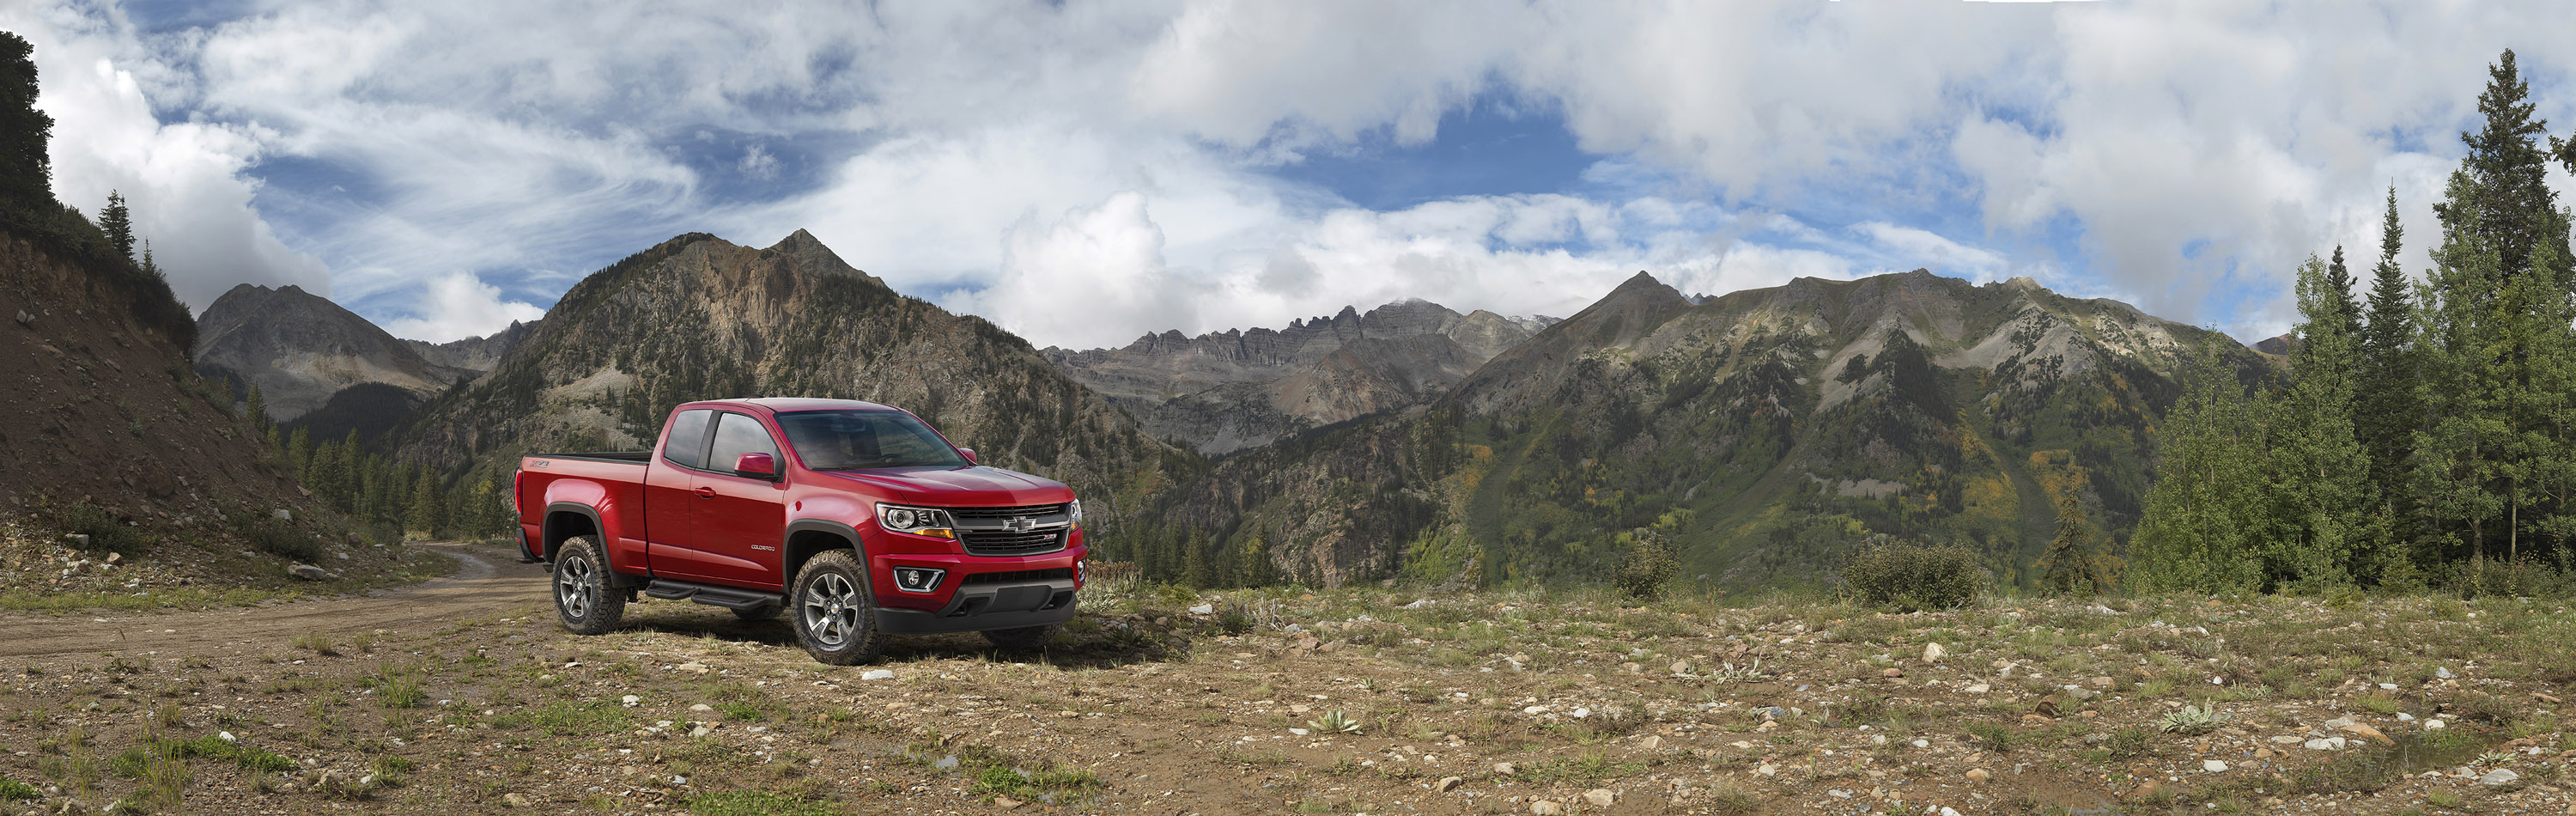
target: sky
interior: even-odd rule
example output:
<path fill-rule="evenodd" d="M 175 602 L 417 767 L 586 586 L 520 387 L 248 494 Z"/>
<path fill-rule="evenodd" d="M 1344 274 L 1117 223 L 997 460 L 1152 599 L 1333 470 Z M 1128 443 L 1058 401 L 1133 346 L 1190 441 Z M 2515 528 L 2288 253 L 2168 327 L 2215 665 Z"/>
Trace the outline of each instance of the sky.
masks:
<path fill-rule="evenodd" d="M 1640 269 L 1692 295 L 1920 268 L 1981 283 L 2026 275 L 2069 295 L 2109 297 L 2249 340 L 2281 333 L 2296 319 L 2289 287 L 2297 263 L 2340 244 L 2364 266 L 2377 254 L 2383 197 L 2393 185 L 2407 228 L 2406 267 L 2421 276 L 2441 182 L 2456 167 L 2489 63 L 2513 47 L 2552 135 L 2576 133 L 2570 57 L 2576 21 L 2558 2 L 2145 3 L 1737 2 L 1228 2 L 1221 0 L 900 3 L 142 0 L 0 0 L 0 25 L 35 44 L 58 197 L 91 213 L 119 190 L 182 298 L 198 310 L 235 284 L 294 285 L 327 296 L 401 336 L 443 342 L 533 319 L 585 274 L 685 231 L 765 247 L 801 227 L 901 292 L 990 319 L 1040 346 L 1115 347 L 1148 332 L 1265 326 L 1408 298 L 1517 315 L 1571 315 Z"/>

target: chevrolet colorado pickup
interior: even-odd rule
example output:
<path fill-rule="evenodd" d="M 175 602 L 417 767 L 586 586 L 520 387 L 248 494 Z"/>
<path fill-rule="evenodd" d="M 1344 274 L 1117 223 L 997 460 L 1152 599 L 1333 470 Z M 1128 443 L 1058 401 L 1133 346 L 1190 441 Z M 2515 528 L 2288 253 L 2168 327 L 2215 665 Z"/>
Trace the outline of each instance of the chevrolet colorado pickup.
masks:
<path fill-rule="evenodd" d="M 821 663 L 850 666 L 875 659 L 891 635 L 978 631 L 1002 648 L 1033 647 L 1074 614 L 1086 549 L 1079 501 L 1064 483 L 987 466 L 909 412 L 864 401 L 762 398 L 693 402 L 674 408 L 653 451 L 550 454 L 525 456 L 513 482 L 523 560 L 547 562 L 559 618 L 568 631 L 588 635 L 611 631 L 638 596 L 727 607 L 745 620 L 767 620 L 786 611 L 800 644 Z"/>

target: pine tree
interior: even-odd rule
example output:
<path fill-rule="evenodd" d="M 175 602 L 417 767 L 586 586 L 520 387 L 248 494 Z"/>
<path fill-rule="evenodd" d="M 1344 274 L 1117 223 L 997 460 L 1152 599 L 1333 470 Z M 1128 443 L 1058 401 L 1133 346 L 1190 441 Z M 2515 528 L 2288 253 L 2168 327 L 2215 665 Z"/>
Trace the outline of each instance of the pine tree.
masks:
<path fill-rule="evenodd" d="M 2443 243 L 2432 252 L 2435 264 L 2429 283 L 2418 290 L 2418 321 L 2426 328 L 2419 352 L 2423 364 L 2418 393 L 2429 420 L 2414 436 L 2412 467 L 2417 495 L 2433 528 L 2428 534 L 2452 559 L 2483 560 L 2494 521 L 2503 514 L 2504 498 L 2494 490 L 2504 462 L 2499 457 L 2510 428 L 2503 415 L 2502 353 L 2505 340 L 2495 303 L 2504 277 L 2503 256 L 2479 221 L 2481 191 L 2466 168 L 2451 175 L 2444 209 L 2457 218 L 2445 219 Z"/>
<path fill-rule="evenodd" d="M 249 384 L 245 414 L 262 435 L 272 435 L 273 422 L 268 414 L 260 387 L 255 380 Z"/>
<path fill-rule="evenodd" d="M 0 210 L 38 212 L 36 206 L 55 207 L 50 186 L 50 161 L 48 147 L 53 119 L 35 106 L 39 91 L 39 72 L 32 60 L 32 46 L 16 33 L 0 31 Z"/>
<path fill-rule="evenodd" d="M 2527 81 L 2519 77 L 2515 53 L 2507 48 L 2489 68 L 2490 80 L 2477 101 L 2484 125 L 2476 132 L 2463 132 L 2460 137 L 2468 149 L 2460 170 L 2480 193 L 2472 200 L 2453 197 L 2434 207 L 2446 233 L 2462 231 L 2497 253 L 2498 286 L 2530 269 L 2529 256 L 2555 210 L 2553 193 L 2547 185 L 2546 166 L 2549 156 L 2537 142 L 2547 123 L 2535 118 Z M 2565 285 L 2561 276 L 2553 281 Z"/>
<path fill-rule="evenodd" d="M 155 261 L 148 237 L 143 242 L 143 250 L 140 265 L 143 272 L 153 278 L 166 280 L 166 276 Z"/>
<path fill-rule="evenodd" d="M 2298 304 L 2306 320 L 2296 328 L 2301 342 L 2293 357 L 2294 381 L 2280 396 L 2270 441 L 2274 490 L 2268 576 L 2272 581 L 2316 587 L 2351 583 L 2358 556 L 2380 543 L 2374 520 L 2379 502 L 2368 478 L 2368 459 L 2357 438 L 2352 417 L 2360 342 L 2351 320 L 2357 312 L 2350 299 L 2349 278 L 2311 256 L 2298 275 Z"/>
<path fill-rule="evenodd" d="M 299 481 L 309 481 L 310 469 L 315 452 L 314 445 L 306 428 L 298 427 L 291 433 L 286 450 L 290 467 Z"/>
<path fill-rule="evenodd" d="M 2069 489 L 2059 493 L 2053 501 L 2056 518 L 2054 533 L 2039 565 L 2042 589 L 2059 594 L 2093 594 L 2109 588 L 2096 542 L 2096 531 L 2083 512 L 2080 491 L 2084 481 L 2082 468 L 2069 466 L 2073 472 Z"/>
<path fill-rule="evenodd" d="M 443 512 L 441 494 L 435 474 L 424 467 L 418 475 L 405 521 L 406 529 L 427 536 L 433 535 L 443 524 Z"/>
<path fill-rule="evenodd" d="M 1193 530 L 1184 544 L 1180 582 L 1192 588 L 1207 588 L 1216 584 L 1215 565 L 1209 555 L 1210 544 L 1202 531 Z"/>
<path fill-rule="evenodd" d="M 98 225 L 116 251 L 118 257 L 130 262 L 133 258 L 135 239 L 128 209 L 122 196 L 113 189 L 109 195 L 107 205 L 99 212 Z"/>
<path fill-rule="evenodd" d="M 2373 269 L 2373 281 L 2368 303 L 2368 318 L 2361 345 L 2362 364 L 2355 416 L 2356 429 L 2369 456 L 2371 482 L 2381 487 L 2382 515 L 2401 524 L 2413 514 L 2413 492 L 2404 488 L 2408 480 L 2407 458 L 2413 446 L 2413 434 L 2424 422 L 2416 392 L 2419 367 L 2415 355 L 2417 329 L 2410 287 L 2397 261 L 2403 233 L 2392 186 L 2387 193 L 2379 260 Z M 2411 538 L 2404 529 L 2391 531 L 2396 542 Z"/>

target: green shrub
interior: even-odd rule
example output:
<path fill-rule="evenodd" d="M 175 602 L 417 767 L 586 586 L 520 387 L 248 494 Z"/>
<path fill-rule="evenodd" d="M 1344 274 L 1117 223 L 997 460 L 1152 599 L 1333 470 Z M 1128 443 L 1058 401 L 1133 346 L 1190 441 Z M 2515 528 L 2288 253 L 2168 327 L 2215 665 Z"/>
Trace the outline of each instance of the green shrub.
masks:
<path fill-rule="evenodd" d="M 1627 558 L 1613 575 L 1613 585 L 1624 596 L 1635 601 L 1650 601 L 1661 597 L 1670 581 L 1679 572 L 1679 564 L 1670 546 L 1664 543 L 1662 536 L 1652 531 L 1641 531 L 1637 533 L 1620 535 L 1628 543 Z"/>
<path fill-rule="evenodd" d="M 1989 573 L 1973 552 L 1959 545 L 1929 545 L 1889 541 L 1859 551 L 1844 565 L 1841 575 L 1845 592 L 1861 603 L 1901 611 L 1959 608 L 1973 604 L 1989 580 Z"/>
<path fill-rule="evenodd" d="M 116 552 L 130 554 L 137 552 L 144 543 L 136 531 L 106 509 L 84 501 L 68 505 L 56 516 L 56 523 L 67 533 L 86 535 L 89 540 L 84 550 L 91 553 Z"/>
<path fill-rule="evenodd" d="M 316 562 L 322 555 L 321 542 L 311 534 L 303 531 L 290 522 L 254 512 L 245 512 L 232 515 L 231 520 L 234 531 L 250 542 L 255 549 L 270 554 L 305 562 Z"/>

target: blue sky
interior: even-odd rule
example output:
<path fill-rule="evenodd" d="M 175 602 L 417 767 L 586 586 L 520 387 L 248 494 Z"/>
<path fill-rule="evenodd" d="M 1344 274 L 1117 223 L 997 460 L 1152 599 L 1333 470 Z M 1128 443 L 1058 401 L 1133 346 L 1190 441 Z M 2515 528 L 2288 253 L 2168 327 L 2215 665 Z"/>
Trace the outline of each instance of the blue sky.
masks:
<path fill-rule="evenodd" d="M 2229 3 L 2020 5 L 1763 2 L 1734 4 L 1050 2 L 667 4 L 128 2 L 49 0 L 0 8 L 0 25 L 34 41 L 56 130 L 57 194 L 86 209 L 121 190 L 185 298 L 199 308 L 235 283 L 304 286 L 412 338 L 448 340 L 536 316 L 580 276 L 677 233 L 699 230 L 761 246 L 801 227 L 900 290 L 990 318 L 1042 345 L 1112 346 L 1149 331 L 1265 325 L 1408 297 L 1515 313 L 1569 314 L 1641 268 L 1693 294 L 1923 267 L 1977 281 L 2025 274 L 2073 295 L 2120 297 L 2162 315 L 2258 338 L 2287 328 L 2291 268 L 2339 242 L 2356 258 L 2374 254 L 2381 193 L 2396 186 L 2420 271 L 2430 207 L 2496 52 L 2519 44 L 2544 116 L 2574 125 L 2564 62 L 2544 46 L 2570 41 L 2576 21 L 2549 3 L 2491 3 L 2463 9 Z"/>

